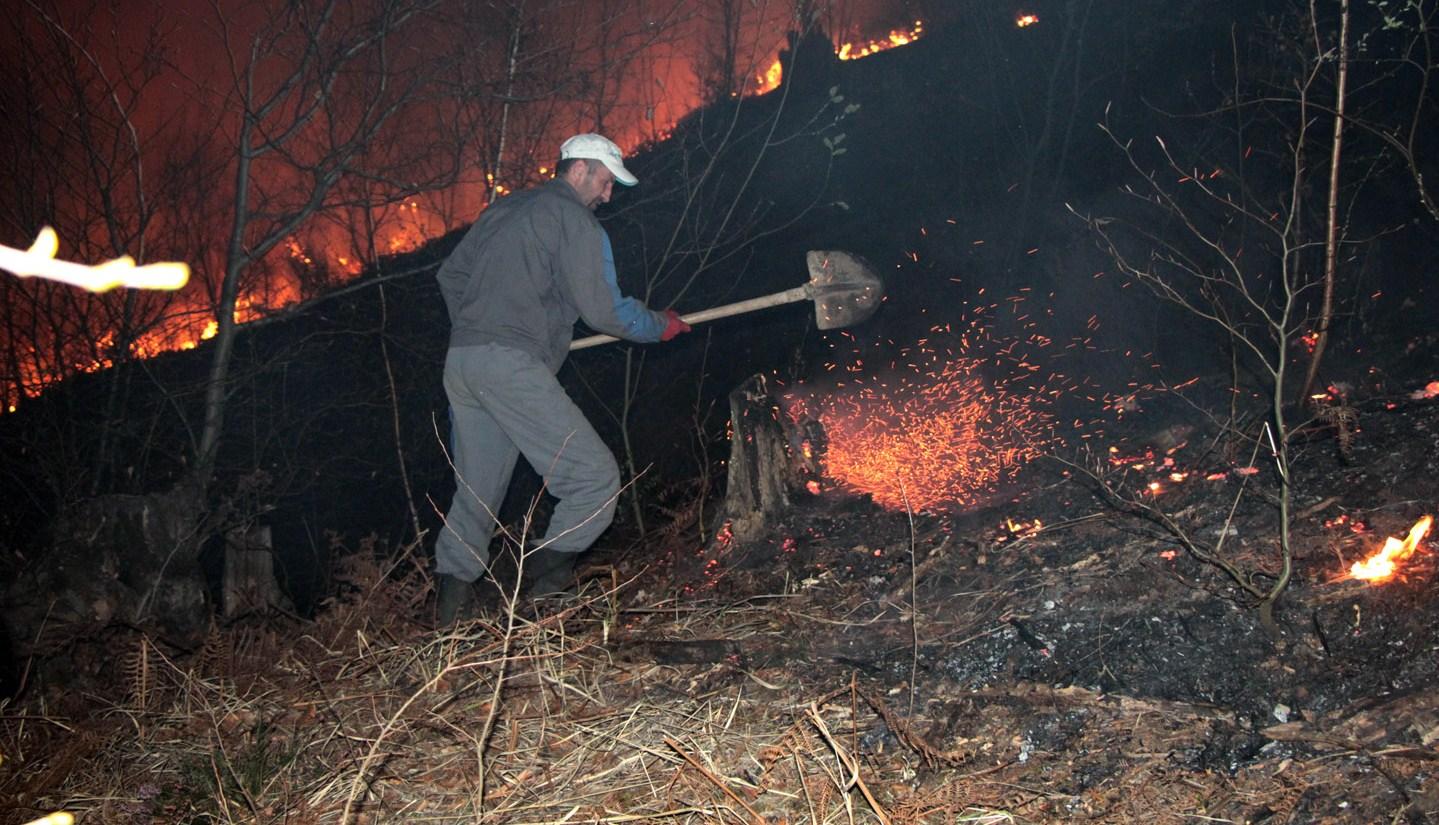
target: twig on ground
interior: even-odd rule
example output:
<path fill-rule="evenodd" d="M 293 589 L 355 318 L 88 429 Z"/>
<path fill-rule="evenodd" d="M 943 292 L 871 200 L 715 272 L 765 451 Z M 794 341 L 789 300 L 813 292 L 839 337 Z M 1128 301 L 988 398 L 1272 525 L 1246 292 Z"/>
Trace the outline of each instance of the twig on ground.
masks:
<path fill-rule="evenodd" d="M 765 825 L 765 819 L 741 797 L 731 789 L 685 749 L 681 743 L 671 737 L 666 736 L 663 741 L 678 754 L 691 766 L 748 813 L 756 825 Z"/>
<path fill-rule="evenodd" d="M 901 742 L 919 754 L 931 768 L 936 767 L 941 764 L 956 766 L 968 762 L 972 756 L 970 752 L 963 750 L 942 750 L 932 745 L 913 731 L 907 723 L 896 716 L 878 696 L 864 691 L 863 697 Z"/>
<path fill-rule="evenodd" d="M 844 782 L 844 789 L 858 788 L 882 825 L 890 825 L 891 820 L 884 808 L 863 780 L 857 761 L 834 738 L 819 713 L 815 704 L 813 702 L 806 711 L 807 716 L 819 731 L 821 735 L 850 775 Z"/>

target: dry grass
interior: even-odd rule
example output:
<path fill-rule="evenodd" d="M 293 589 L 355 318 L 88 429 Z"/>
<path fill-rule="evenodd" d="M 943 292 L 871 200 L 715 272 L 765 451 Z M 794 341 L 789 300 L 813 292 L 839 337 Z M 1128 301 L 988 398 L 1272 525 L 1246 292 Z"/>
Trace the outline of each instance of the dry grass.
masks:
<path fill-rule="evenodd" d="M 0 712 L 0 823 L 20 823 L 63 808 L 84 823 L 600 823 L 815 823 L 1193 822 L 1288 821 L 1317 790 L 1342 786 L 1354 799 L 1383 791 L 1377 776 L 1402 777 L 1415 755 L 1386 756 L 1336 748 L 1258 761 L 1227 775 L 1186 766 L 1186 755 L 1206 747 L 1216 726 L 1233 723 L 1213 708 L 1027 685 L 971 692 L 931 685 L 911 714 L 911 669 L 890 680 L 830 661 L 798 658 L 796 638 L 863 626 L 905 641 L 911 593 L 868 599 L 842 581 L 743 604 L 628 604 L 619 590 L 592 586 L 580 598 L 536 612 L 521 606 L 440 633 L 425 625 L 425 583 L 359 564 L 350 571 L 350 595 L 306 625 L 251 624 L 215 632 L 203 650 L 182 659 L 167 655 L 142 636 L 105 696 L 52 687 Z M 956 646 L 1003 625 L 1006 596 L 1040 584 L 1027 578 L 969 594 L 921 619 L 927 641 L 951 639 Z M 1061 749 L 1050 751 L 1027 735 L 1046 720 L 1072 725 Z"/>

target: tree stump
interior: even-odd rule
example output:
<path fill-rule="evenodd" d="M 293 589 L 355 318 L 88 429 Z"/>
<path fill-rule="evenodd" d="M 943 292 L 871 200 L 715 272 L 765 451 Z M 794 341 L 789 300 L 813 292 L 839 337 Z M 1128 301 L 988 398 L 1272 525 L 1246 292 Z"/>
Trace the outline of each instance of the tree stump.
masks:
<path fill-rule="evenodd" d="M 729 535 L 742 541 L 756 538 L 791 506 L 792 497 L 818 478 L 818 463 L 823 439 L 816 422 L 798 422 L 790 420 L 765 375 L 756 375 L 746 381 L 730 394 L 731 426 L 731 446 L 724 512 Z"/>
<path fill-rule="evenodd" d="M 198 561 L 198 549 L 205 533 L 205 500 L 197 488 L 183 484 L 170 490 L 146 495 L 107 494 L 72 506 L 55 521 L 51 545 L 20 573 L 5 593 L 3 619 L 20 655 L 43 655 L 48 648 L 65 645 L 67 633 L 84 635 L 113 622 L 151 629 L 172 643 L 183 646 L 203 638 L 209 616 L 205 580 Z"/>
<path fill-rule="evenodd" d="M 226 534 L 222 587 L 222 614 L 227 620 L 243 612 L 265 611 L 273 607 L 286 611 L 293 611 L 293 605 L 280 588 L 274 572 L 273 542 L 271 527 L 263 526 L 232 530 Z"/>

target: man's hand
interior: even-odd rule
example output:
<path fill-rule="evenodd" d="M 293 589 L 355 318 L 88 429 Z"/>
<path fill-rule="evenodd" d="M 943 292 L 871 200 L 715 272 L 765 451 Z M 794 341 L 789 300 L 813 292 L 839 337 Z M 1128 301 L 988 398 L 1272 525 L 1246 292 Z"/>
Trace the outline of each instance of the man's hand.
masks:
<path fill-rule="evenodd" d="M 660 337 L 661 342 L 668 342 L 679 334 L 691 331 L 691 326 L 682 319 L 677 311 L 673 309 L 666 309 L 664 312 L 668 319 L 667 324 Z"/>

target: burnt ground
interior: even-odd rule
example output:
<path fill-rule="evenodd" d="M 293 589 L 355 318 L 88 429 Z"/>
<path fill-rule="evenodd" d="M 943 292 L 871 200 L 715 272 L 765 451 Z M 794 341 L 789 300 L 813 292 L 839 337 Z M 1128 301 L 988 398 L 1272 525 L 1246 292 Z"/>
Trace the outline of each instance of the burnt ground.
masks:
<path fill-rule="evenodd" d="M 1035 797 L 1016 814 L 1031 821 L 1120 821 L 1141 812 L 1154 782 L 1209 784 L 1218 776 L 1228 790 L 1175 818 L 1208 817 L 1210 821 L 1342 822 L 1439 821 L 1439 677 L 1439 589 L 1433 552 L 1422 548 L 1400 577 L 1377 586 L 1349 579 L 1344 571 L 1439 505 L 1439 400 L 1395 396 L 1333 402 L 1356 414 L 1341 434 L 1325 417 L 1296 437 L 1292 578 L 1267 629 L 1251 596 L 1217 568 L 1186 552 L 1173 527 L 1267 589 L 1279 569 L 1277 478 L 1260 460 L 1254 473 L 1199 438 L 1164 449 L 1125 441 L 1096 475 L 1080 472 L 1084 460 L 1050 462 L 1029 472 L 1002 503 L 946 514 L 888 513 L 868 502 L 829 492 L 800 505 L 766 542 L 701 551 L 707 588 L 721 602 L 783 592 L 769 632 L 739 639 L 657 643 L 647 632 L 636 632 L 637 642 L 659 659 L 700 661 L 721 652 L 755 672 L 802 672 L 821 685 L 848 681 L 887 697 L 887 713 L 912 703 L 929 747 L 954 756 L 954 764 L 997 766 Z M 916 745 L 882 713 L 860 739 L 867 754 Z M 1324 778 L 1283 779 L 1295 764 L 1323 764 Z M 1096 490 L 1100 479 L 1137 506 L 1120 507 Z M 1134 787 L 1135 762 L 1147 760 L 1142 789 Z M 1135 730 L 1114 738 L 1119 721 Z"/>
<path fill-rule="evenodd" d="M 509 610 L 493 598 L 480 619 L 447 632 L 429 625 L 432 597 L 423 564 L 403 555 L 380 564 L 352 553 L 343 590 L 315 620 L 256 616 L 216 630 L 201 651 L 176 651 L 131 628 L 71 634 L 75 680 L 38 684 L 0 712 L 0 823 L 22 823 L 54 809 L 72 810 L 82 823 L 635 822 L 1421 823 L 1439 821 L 1439 567 L 1425 543 L 1399 579 L 1375 586 L 1344 578 L 1347 567 L 1439 505 L 1439 398 L 1411 398 L 1409 389 L 1345 400 L 1345 432 L 1319 421 L 1295 439 L 1294 575 L 1267 629 L 1249 596 L 1231 578 L 1190 554 L 1169 528 L 1098 493 L 1084 461 L 1037 463 L 992 503 L 955 512 L 904 514 L 834 491 L 801 500 L 756 541 L 719 540 L 700 548 L 674 530 L 666 546 L 592 555 L 578 598 Z M 1102 478 L 1209 549 L 1264 585 L 1278 569 L 1274 473 L 1190 431 L 1188 443 L 1132 437 L 1104 455 Z M 1128 423 L 1136 434 L 1160 429 L 1143 414 Z"/>
<path fill-rule="evenodd" d="M 1164 526 L 1131 512 L 1122 512 L 1088 490 L 1089 480 L 1050 479 L 1001 504 L 944 516 L 887 513 L 861 501 L 825 497 L 797 511 L 769 545 L 743 547 L 721 555 L 730 571 L 710 586 L 721 596 L 817 589 L 872 608 L 864 622 L 831 634 L 813 658 L 860 664 L 874 676 L 905 680 L 915 665 L 908 622 L 886 634 L 886 621 L 915 608 L 929 629 L 919 631 L 917 677 L 975 690 L 1016 682 L 1083 686 L 1090 690 L 1218 706 L 1255 725 L 1334 713 L 1358 701 L 1409 694 L 1438 683 L 1435 558 L 1421 551 L 1399 579 L 1375 587 L 1343 576 L 1349 564 L 1381 546 L 1385 535 L 1401 536 L 1439 501 L 1439 401 L 1371 403 L 1346 460 L 1326 436 L 1299 447 L 1296 482 L 1293 576 L 1276 612 L 1277 633 L 1263 628 L 1253 600 L 1217 570 L 1193 557 Z M 1231 464 L 1186 459 L 1203 445 L 1184 445 L 1142 468 L 1122 473 L 1127 491 L 1141 491 L 1154 479 L 1163 491 L 1134 497 L 1173 517 L 1193 541 L 1209 548 L 1225 533 L 1219 553 L 1267 588 L 1279 566 L 1274 484 L 1264 471 L 1246 478 Z M 908 584 L 912 564 L 920 586 L 911 603 Z M 1188 473 L 1183 483 L 1169 480 L 1174 472 Z"/>

